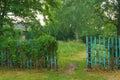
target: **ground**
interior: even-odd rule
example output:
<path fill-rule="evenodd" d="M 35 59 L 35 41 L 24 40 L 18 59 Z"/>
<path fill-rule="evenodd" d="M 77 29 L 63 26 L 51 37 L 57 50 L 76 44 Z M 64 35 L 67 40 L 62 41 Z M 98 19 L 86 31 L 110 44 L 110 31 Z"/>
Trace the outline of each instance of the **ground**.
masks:
<path fill-rule="evenodd" d="M 58 52 L 59 54 L 58 60 L 59 68 L 58 66 L 58 71 L 49 71 L 46 69 L 33 69 L 31 70 L 27 69 L 29 70 L 14 69 L 0 68 L 0 80 L 119 80 L 120 76 L 120 71 L 99 71 L 101 70 L 97 71 L 88 71 L 86 67 L 86 59 L 85 44 L 81 43 L 71 42 L 59 42 Z"/>

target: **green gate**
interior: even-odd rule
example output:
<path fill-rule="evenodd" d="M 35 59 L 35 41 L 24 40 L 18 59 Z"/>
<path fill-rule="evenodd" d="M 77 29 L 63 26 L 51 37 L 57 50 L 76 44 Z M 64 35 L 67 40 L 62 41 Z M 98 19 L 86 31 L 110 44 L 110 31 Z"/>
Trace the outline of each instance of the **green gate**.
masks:
<path fill-rule="evenodd" d="M 120 65 L 120 37 L 111 37 L 107 38 L 100 36 L 86 36 L 86 51 L 87 59 L 86 57 L 87 66 L 88 68 L 92 68 L 96 66 L 98 67 L 101 66 L 105 69 L 113 70 L 114 69 L 119 69 Z"/>

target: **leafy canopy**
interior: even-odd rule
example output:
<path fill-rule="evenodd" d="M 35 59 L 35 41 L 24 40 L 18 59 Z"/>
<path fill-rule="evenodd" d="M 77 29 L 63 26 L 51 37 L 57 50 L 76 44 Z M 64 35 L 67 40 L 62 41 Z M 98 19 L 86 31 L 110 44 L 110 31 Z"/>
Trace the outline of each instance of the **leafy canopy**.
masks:
<path fill-rule="evenodd" d="M 30 23 L 35 21 L 39 21 L 36 19 L 37 15 L 38 14 L 42 14 L 44 16 L 44 20 L 46 21 L 51 20 L 53 20 L 53 14 L 52 9 L 59 8 L 59 6 L 60 0 L 0 0 L 0 25 L 1 27 L 6 24 L 12 25 L 14 20 L 14 22 L 17 22 Z M 10 18 L 13 17 L 15 18 Z"/>

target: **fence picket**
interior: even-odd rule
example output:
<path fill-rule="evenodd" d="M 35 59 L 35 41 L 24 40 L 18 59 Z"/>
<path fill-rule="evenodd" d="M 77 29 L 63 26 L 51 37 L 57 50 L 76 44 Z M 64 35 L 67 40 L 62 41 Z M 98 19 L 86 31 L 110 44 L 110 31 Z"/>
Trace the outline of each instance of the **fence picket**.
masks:
<path fill-rule="evenodd" d="M 90 50 L 90 54 L 91 52 L 90 57 L 91 57 L 90 62 L 92 66 L 92 35 L 90 38 L 90 48 L 91 46 Z"/>
<path fill-rule="evenodd" d="M 94 66 L 99 65 L 103 66 L 105 69 L 110 69 L 108 70 L 113 69 L 119 69 L 120 67 L 119 68 L 120 64 L 120 59 L 119 61 L 120 55 L 120 37 L 113 38 L 115 37 L 109 38 L 111 37 L 107 38 L 99 36 L 98 37 L 94 36 L 96 37 L 89 36 L 91 37 L 86 36 L 86 61 L 88 66 L 91 65 L 91 66 L 94 65 Z"/>
<path fill-rule="evenodd" d="M 101 64 L 101 54 L 100 56 L 101 52 L 101 46 L 100 48 L 101 44 L 101 39 L 99 35 L 99 46 L 98 50 L 99 48 L 98 55 L 99 64 Z"/>
<path fill-rule="evenodd" d="M 110 38 L 108 38 L 108 69 L 110 69 Z"/>
<path fill-rule="evenodd" d="M 104 37 L 103 39 L 104 43 L 103 41 L 104 49 L 104 66 L 106 69 L 106 50 L 105 46 L 106 42 Z"/>
<path fill-rule="evenodd" d="M 116 59 L 116 69 L 118 69 L 118 41 L 117 43 L 118 38 L 116 38 L 115 43 L 116 41 L 115 46 L 116 44 L 115 48 L 116 52 L 115 50 L 116 57 L 115 55 Z"/>
<path fill-rule="evenodd" d="M 96 37 L 94 37 L 94 63 L 96 66 Z"/>
<path fill-rule="evenodd" d="M 86 36 L 86 62 L 88 66 L 88 36 Z"/>

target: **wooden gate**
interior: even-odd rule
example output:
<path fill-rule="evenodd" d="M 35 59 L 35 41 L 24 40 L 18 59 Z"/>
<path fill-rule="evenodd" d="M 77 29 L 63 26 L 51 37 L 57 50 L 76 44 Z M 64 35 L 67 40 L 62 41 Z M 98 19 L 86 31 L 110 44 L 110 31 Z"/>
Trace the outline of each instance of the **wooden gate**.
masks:
<path fill-rule="evenodd" d="M 104 69 L 108 69 L 112 70 L 115 69 L 119 69 L 120 67 L 120 37 L 111 37 L 107 38 L 100 36 L 95 37 L 97 36 L 86 36 L 86 51 L 87 59 L 86 57 L 87 62 L 87 66 L 88 68 L 92 68 L 96 66 L 98 67 L 102 66 Z"/>

